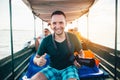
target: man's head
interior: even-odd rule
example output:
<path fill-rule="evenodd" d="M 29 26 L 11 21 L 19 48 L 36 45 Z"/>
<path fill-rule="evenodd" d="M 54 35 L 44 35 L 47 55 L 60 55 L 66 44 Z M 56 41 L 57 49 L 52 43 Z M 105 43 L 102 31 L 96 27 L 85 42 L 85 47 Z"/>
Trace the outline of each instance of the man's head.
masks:
<path fill-rule="evenodd" d="M 66 14 L 65 16 L 64 12 L 57 10 L 59 11 L 54 11 L 51 15 L 51 19 L 53 15 L 63 15 L 66 19 Z"/>
<path fill-rule="evenodd" d="M 54 11 L 51 15 L 51 27 L 55 34 L 60 35 L 63 33 L 66 25 L 66 17 L 64 13 L 65 12 L 59 11 Z"/>
<path fill-rule="evenodd" d="M 44 31 L 44 35 L 47 36 L 52 33 L 50 31 L 48 28 L 45 28 Z"/>

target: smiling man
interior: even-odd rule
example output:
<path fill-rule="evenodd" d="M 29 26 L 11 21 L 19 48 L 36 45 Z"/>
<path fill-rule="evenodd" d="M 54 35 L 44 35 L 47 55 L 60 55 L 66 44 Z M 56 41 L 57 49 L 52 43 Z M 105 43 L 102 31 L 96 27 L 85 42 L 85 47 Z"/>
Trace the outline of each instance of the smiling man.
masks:
<path fill-rule="evenodd" d="M 34 59 L 34 63 L 38 65 L 38 66 L 42 66 L 46 63 L 46 59 L 44 58 L 46 54 L 47 53 L 50 57 L 50 62 L 49 66 L 45 68 L 39 72 L 30 79 L 35 80 L 58 80 L 58 77 L 61 80 L 79 80 L 78 72 L 77 71 L 77 67 L 80 66 L 74 58 L 74 52 L 79 52 L 79 57 L 83 57 L 83 53 L 81 45 L 79 41 L 75 35 L 64 31 L 65 28 L 67 23 L 65 14 L 61 11 L 56 11 L 51 14 L 51 28 L 54 32 L 54 33 L 50 35 L 43 39 L 43 40 L 40 45 L 35 58 Z"/>

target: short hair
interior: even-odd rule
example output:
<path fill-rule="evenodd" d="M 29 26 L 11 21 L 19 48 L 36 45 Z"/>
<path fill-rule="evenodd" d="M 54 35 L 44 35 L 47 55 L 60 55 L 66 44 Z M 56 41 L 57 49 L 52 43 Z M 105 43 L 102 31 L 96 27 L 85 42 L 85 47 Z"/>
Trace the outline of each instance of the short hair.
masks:
<path fill-rule="evenodd" d="M 51 17 L 54 15 L 63 15 L 66 19 L 66 16 L 64 12 L 57 10 L 58 11 L 54 11 L 51 15 Z"/>
<path fill-rule="evenodd" d="M 51 31 L 47 28 L 44 28 L 44 30 Z"/>

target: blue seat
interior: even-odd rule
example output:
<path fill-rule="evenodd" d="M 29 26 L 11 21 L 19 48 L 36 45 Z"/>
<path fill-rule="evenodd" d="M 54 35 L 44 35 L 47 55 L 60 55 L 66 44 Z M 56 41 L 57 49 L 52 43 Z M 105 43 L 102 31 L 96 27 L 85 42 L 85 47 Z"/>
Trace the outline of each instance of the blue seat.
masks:
<path fill-rule="evenodd" d="M 49 55 L 45 55 L 47 56 L 45 57 L 47 60 L 47 61 L 45 65 L 41 67 L 36 65 L 37 64 L 34 64 L 33 60 L 35 56 L 35 54 L 33 54 L 30 59 L 30 61 L 26 74 L 24 75 L 28 77 L 26 78 L 30 78 L 35 74 L 47 66 L 50 62 Z"/>
<path fill-rule="evenodd" d="M 84 79 L 89 78 L 91 78 L 89 79 L 96 77 L 103 76 L 104 74 L 105 73 L 96 66 L 92 67 L 84 66 L 85 65 L 81 66 L 82 67 L 78 69 L 78 74 L 81 80 L 82 79 L 86 78 Z M 30 61 L 27 71 L 24 75 L 23 77 L 31 78 L 32 76 L 44 68 L 48 65 L 49 65 L 50 61 L 49 55 L 46 55 L 45 59 L 46 58 L 47 59 L 47 63 L 43 66 L 41 67 L 34 64 L 33 59 L 35 55 L 36 54 L 33 54 L 30 59 Z M 21 80 L 22 80 L 22 79 L 21 78 Z"/>
<path fill-rule="evenodd" d="M 104 72 L 96 66 L 93 67 L 83 66 L 82 67 L 78 69 L 78 73 L 80 78 L 84 79 L 89 78 L 93 78 L 100 77 L 104 75 Z"/>

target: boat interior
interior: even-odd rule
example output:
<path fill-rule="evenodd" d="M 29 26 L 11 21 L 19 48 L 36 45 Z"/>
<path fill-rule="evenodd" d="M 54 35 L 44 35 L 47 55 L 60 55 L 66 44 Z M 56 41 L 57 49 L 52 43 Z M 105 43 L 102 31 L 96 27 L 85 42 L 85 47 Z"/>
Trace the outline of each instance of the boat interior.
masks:
<path fill-rule="evenodd" d="M 62 10 L 66 15 L 67 22 L 70 23 L 75 20 L 88 13 L 89 13 L 91 7 L 99 1 L 100 0 L 22 0 L 28 8 L 32 11 L 33 15 L 39 18 L 48 23 L 50 23 L 50 14 L 57 9 L 58 10 Z M 82 80 L 120 80 L 120 56 L 115 55 L 118 54 L 120 54 L 120 51 L 115 49 L 110 48 L 102 45 L 97 44 L 87 39 L 82 36 L 81 38 L 83 42 L 85 45 L 83 44 L 85 54 L 86 52 L 86 57 L 91 57 L 91 55 L 98 60 L 98 63 L 96 62 L 98 65 L 100 70 L 98 74 L 92 74 L 92 73 L 88 75 L 89 74 L 81 75 L 80 78 Z M 22 80 L 21 77 L 23 77 L 28 69 L 29 64 L 30 66 L 30 61 L 31 57 L 35 52 L 35 44 L 32 44 L 31 41 L 27 42 L 28 45 L 21 50 L 13 54 L 12 50 L 10 55 L 6 57 L 1 60 L 0 61 L 0 80 Z M 10 6 L 9 7 L 13 6 L 11 4 L 12 0 L 9 1 Z M 11 21 L 12 23 L 12 16 L 10 16 Z M 114 55 L 114 56 L 107 54 L 110 53 Z M 11 8 L 10 10 L 10 14 L 12 14 L 11 12 Z M 12 27 L 12 24 L 11 25 Z M 11 66 L 13 67 L 10 67 Z"/>

